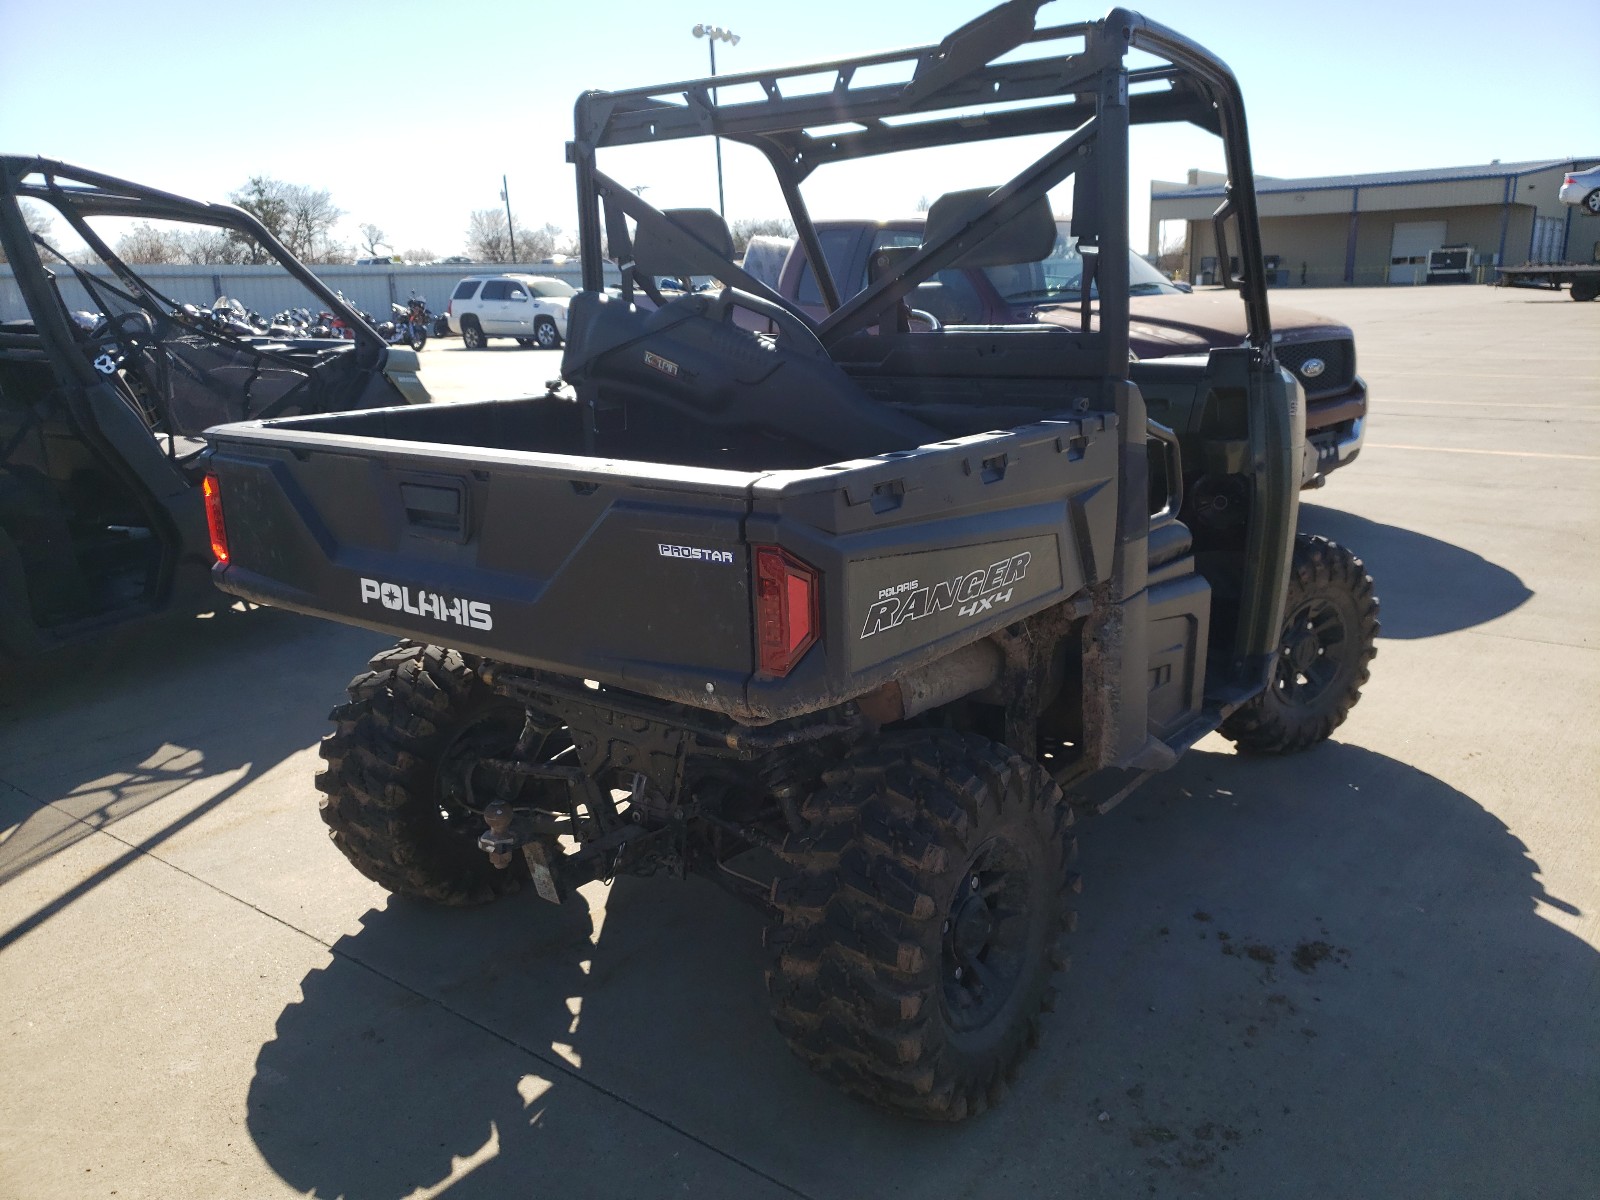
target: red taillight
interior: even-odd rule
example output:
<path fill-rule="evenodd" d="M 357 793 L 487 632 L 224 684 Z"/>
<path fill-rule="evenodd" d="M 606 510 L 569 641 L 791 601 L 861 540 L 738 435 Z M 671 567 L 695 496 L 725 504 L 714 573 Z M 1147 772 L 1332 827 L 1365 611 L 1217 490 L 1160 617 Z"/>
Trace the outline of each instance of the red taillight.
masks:
<path fill-rule="evenodd" d="M 793 668 L 818 639 L 820 629 L 819 574 L 815 569 L 777 546 L 755 546 L 755 557 L 757 634 L 760 670 L 769 675 L 784 676 Z"/>
<path fill-rule="evenodd" d="M 217 477 L 213 474 L 207 474 L 203 480 L 203 492 L 212 552 L 219 564 L 226 565 L 229 561 L 229 553 L 220 495 L 220 489 Z"/>
<path fill-rule="evenodd" d="M 453 296 L 452 299 L 447 302 L 447 315 L 453 315 Z"/>
<path fill-rule="evenodd" d="M 1567 174 L 1564 178 L 1563 186 L 1571 186 L 1574 182 L 1574 176 L 1571 174 Z"/>

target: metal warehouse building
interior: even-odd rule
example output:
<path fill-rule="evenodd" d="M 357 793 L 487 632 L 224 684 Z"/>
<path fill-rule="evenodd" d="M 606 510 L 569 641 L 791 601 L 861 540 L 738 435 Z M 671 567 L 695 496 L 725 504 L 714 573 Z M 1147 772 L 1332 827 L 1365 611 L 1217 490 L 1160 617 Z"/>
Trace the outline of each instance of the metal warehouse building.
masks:
<path fill-rule="evenodd" d="M 1263 244 L 1270 280 L 1281 286 L 1414 284 L 1426 281 L 1429 251 L 1467 246 L 1466 264 L 1472 280 L 1493 280 L 1495 266 L 1537 262 L 1600 261 L 1600 220 L 1557 199 L 1565 171 L 1586 168 L 1596 159 L 1564 159 L 1360 175 L 1297 179 L 1257 178 Z M 1187 184 L 1152 181 L 1150 232 L 1152 249 L 1161 244 L 1162 222 L 1181 221 L 1186 224 L 1187 278 L 1204 283 L 1219 280 L 1215 234 L 1210 218 L 1223 197 L 1222 175 L 1190 170 Z"/>

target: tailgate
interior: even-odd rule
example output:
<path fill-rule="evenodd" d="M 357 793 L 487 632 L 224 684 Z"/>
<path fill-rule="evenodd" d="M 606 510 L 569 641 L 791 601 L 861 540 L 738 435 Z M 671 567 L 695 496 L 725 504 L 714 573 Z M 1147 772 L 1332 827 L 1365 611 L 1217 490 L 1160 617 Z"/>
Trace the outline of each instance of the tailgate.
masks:
<path fill-rule="evenodd" d="M 213 572 L 221 589 L 249 600 L 441 644 L 498 660 L 598 680 L 710 708 L 737 709 L 753 666 L 750 570 L 743 534 L 751 477 L 737 472 L 627 465 L 627 471 L 594 459 L 511 451 L 434 447 L 244 424 L 212 430 L 210 469 L 218 478 L 231 558 Z"/>

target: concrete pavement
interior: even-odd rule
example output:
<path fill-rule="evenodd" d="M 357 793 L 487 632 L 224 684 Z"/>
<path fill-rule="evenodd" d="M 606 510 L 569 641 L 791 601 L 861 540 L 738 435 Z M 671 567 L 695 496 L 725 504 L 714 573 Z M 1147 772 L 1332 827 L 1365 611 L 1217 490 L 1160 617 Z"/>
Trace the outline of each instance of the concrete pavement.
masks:
<path fill-rule="evenodd" d="M 552 910 L 527 894 L 480 912 L 439 912 L 391 898 L 353 872 L 325 838 L 310 783 L 326 712 L 380 638 L 286 614 L 224 612 L 126 636 L 26 673 L 0 710 L 0 1197 L 812 1196 L 1592 1197 L 1600 1181 L 1600 882 L 1595 879 L 1600 556 L 1591 527 L 1600 489 L 1600 306 L 1535 292 L 1441 289 L 1285 293 L 1285 301 L 1351 322 L 1376 409 L 1363 458 L 1308 499 L 1303 526 L 1350 543 L 1377 576 L 1385 629 L 1368 694 L 1333 742 L 1296 759 L 1242 760 L 1216 737 L 1083 834 L 1082 922 L 1073 967 L 1040 1049 L 1001 1109 L 953 1129 L 906 1125 L 834 1094 L 788 1055 L 765 1017 L 758 918 L 706 884 L 634 879 L 587 889 L 590 912 Z M 531 350 L 469 354 L 447 340 L 424 351 L 424 380 L 438 393 L 538 391 L 560 356 Z"/>

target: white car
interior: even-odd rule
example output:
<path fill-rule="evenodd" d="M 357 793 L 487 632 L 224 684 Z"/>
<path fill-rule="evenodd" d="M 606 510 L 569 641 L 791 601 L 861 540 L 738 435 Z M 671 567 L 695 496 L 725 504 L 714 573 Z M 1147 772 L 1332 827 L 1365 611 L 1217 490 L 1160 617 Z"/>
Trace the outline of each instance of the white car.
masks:
<path fill-rule="evenodd" d="M 1600 215 L 1600 165 L 1584 171 L 1567 173 L 1558 194 L 1561 202 L 1571 205 L 1580 206 L 1591 214 Z"/>
<path fill-rule="evenodd" d="M 451 331 L 460 334 L 467 349 L 483 349 L 491 337 L 513 337 L 520 345 L 551 349 L 560 346 L 566 337 L 569 300 L 576 290 L 560 279 L 522 274 L 501 274 L 468 277 L 459 282 L 446 309 Z"/>

